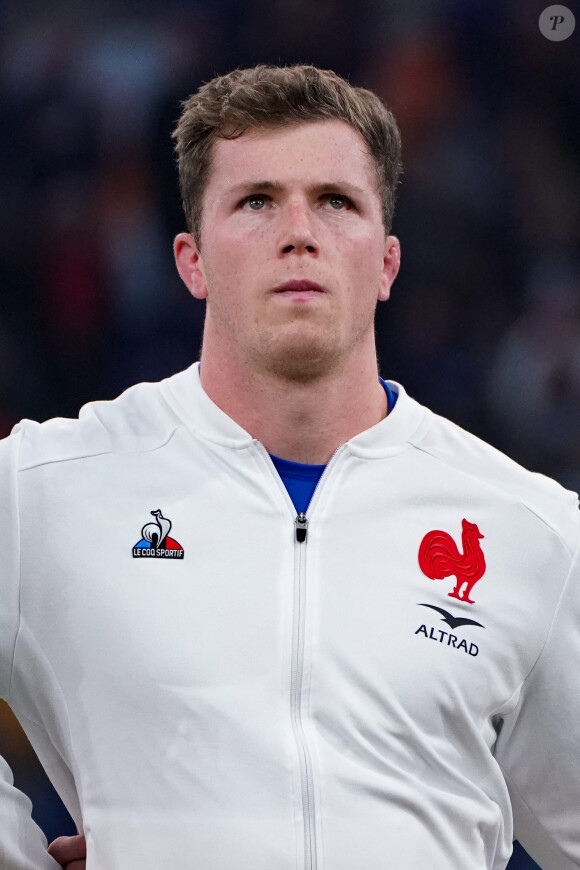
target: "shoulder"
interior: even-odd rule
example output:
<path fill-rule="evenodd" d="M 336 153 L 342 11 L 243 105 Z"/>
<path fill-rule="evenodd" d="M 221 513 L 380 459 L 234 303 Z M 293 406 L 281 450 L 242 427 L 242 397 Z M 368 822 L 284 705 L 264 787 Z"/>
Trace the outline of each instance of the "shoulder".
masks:
<path fill-rule="evenodd" d="M 571 553 L 575 552 L 580 526 L 580 513 L 578 509 L 578 496 L 547 476 L 528 470 L 489 444 L 450 421 L 428 410 L 424 423 L 411 439 L 412 445 L 446 467 L 450 473 L 455 472 L 462 477 L 466 485 L 476 486 L 486 490 L 490 496 L 517 502 L 558 535 Z"/>
<path fill-rule="evenodd" d="M 132 453 L 152 451 L 166 444 L 181 423 L 163 397 L 162 382 L 156 383 L 142 383 L 132 386 L 115 399 L 107 401 L 95 401 L 82 406 L 77 419 L 56 418 L 40 423 L 25 419 L 15 426 L 9 438 L 5 439 L 5 452 L 15 452 L 18 444 L 18 470 L 23 471 L 50 463 L 71 461 L 111 453 Z"/>

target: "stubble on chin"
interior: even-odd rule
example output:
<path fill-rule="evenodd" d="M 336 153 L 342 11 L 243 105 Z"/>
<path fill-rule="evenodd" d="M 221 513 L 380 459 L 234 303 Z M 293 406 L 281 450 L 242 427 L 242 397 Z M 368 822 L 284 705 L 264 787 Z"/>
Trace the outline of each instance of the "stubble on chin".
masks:
<path fill-rule="evenodd" d="M 261 342 L 249 350 L 250 363 L 253 369 L 267 378 L 275 379 L 283 382 L 306 385 L 324 378 L 334 371 L 340 363 L 341 357 L 337 343 L 327 334 L 322 339 L 318 336 L 302 337 L 295 341 L 270 340 Z"/>

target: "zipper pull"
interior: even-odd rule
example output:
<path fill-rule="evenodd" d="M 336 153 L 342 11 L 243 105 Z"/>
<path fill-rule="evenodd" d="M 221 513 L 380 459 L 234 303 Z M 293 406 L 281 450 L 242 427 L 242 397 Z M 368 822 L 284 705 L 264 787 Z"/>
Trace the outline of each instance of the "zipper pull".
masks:
<path fill-rule="evenodd" d="M 304 542 L 306 539 L 308 524 L 308 520 L 303 512 L 299 512 L 301 513 L 295 518 L 295 529 L 296 541 L 300 543 Z"/>

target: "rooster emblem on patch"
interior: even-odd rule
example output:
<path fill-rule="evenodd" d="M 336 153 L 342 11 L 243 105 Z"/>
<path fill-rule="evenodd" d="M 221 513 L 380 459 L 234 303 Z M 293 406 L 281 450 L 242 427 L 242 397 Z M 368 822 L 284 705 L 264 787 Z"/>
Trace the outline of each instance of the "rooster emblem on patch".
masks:
<path fill-rule="evenodd" d="M 486 563 L 479 541 L 484 537 L 480 532 L 477 525 L 463 518 L 462 523 L 462 541 L 463 553 L 459 552 L 458 548 L 454 540 L 447 532 L 439 530 L 430 531 L 424 536 L 419 549 L 419 564 L 422 571 L 429 579 L 438 580 L 455 575 L 457 583 L 449 596 L 471 604 L 475 603 L 469 596 L 475 584 L 485 573 Z"/>

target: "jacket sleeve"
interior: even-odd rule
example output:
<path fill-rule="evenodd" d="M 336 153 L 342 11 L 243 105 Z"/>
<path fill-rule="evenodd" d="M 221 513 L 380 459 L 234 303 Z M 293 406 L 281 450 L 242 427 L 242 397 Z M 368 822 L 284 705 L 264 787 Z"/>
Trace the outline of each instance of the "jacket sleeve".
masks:
<path fill-rule="evenodd" d="M 47 842 L 43 833 L 31 817 L 31 802 L 25 795 L 14 787 L 12 774 L 4 759 L 0 756 L 0 870 L 60 870 L 59 866 L 47 853 Z"/>
<path fill-rule="evenodd" d="M 16 431 L 11 437 L 0 441 L 0 676 L 0 696 L 9 700 L 10 682 L 14 649 L 19 621 L 19 537 L 17 479 L 17 466 L 19 445 L 21 433 Z M 31 803 L 26 796 L 14 788 L 12 774 L 4 759 L 0 757 L 0 870 L 56 870 L 59 866 L 46 852 L 46 838 L 31 818 Z"/>
<path fill-rule="evenodd" d="M 578 870 L 580 866 L 580 555 L 577 546 L 543 649 L 522 688 L 515 708 L 504 720 L 495 746 L 495 756 L 502 769 L 511 798 L 514 820 L 514 836 L 544 870 Z"/>

